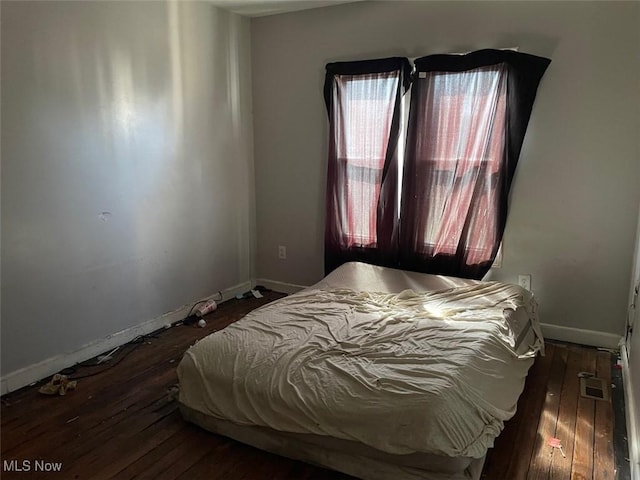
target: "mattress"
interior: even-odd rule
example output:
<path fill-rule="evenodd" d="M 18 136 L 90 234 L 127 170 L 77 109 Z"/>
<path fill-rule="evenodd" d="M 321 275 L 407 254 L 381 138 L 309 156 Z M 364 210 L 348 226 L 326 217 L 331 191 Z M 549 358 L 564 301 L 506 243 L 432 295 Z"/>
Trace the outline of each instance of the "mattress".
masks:
<path fill-rule="evenodd" d="M 420 274 L 351 262 L 340 267 L 316 285 L 257 309 L 232 325 L 201 340 L 187 351 L 178 368 L 181 406 L 186 417 L 214 431 L 231 430 L 232 437 L 250 443 L 235 431 L 242 428 L 277 433 L 279 445 L 287 444 L 293 456 L 368 478 L 411 478 L 407 469 L 426 470 L 445 477 L 429 476 L 423 478 L 470 478 L 493 441 L 513 414 L 527 374 L 537 352 L 543 349 L 535 302 L 530 293 L 514 285 Z M 363 472 L 352 467 L 362 461 L 334 460 L 344 454 L 392 465 L 404 471 L 386 474 L 376 464 Z M 303 445 L 302 437 L 315 447 L 324 445 L 325 455 L 320 459 L 310 457 L 307 449 L 297 453 L 291 445 Z M 283 454 L 282 449 L 257 444 L 253 445 Z"/>
<path fill-rule="evenodd" d="M 364 445 L 333 438 L 283 432 L 263 427 L 240 425 L 208 415 L 181 404 L 180 409 L 185 419 L 207 430 L 272 453 L 327 468 L 343 472 L 362 479 L 381 480 L 479 480 L 482 472 L 484 458 L 477 459 L 444 457 L 431 454 L 418 453 L 410 455 L 393 455 L 378 451 Z"/>

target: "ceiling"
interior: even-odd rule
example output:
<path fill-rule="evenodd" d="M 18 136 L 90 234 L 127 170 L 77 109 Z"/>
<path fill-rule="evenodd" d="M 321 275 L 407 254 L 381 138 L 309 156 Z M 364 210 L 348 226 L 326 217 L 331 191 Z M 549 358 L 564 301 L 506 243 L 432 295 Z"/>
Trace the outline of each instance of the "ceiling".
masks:
<path fill-rule="evenodd" d="M 217 6 L 241 15 L 251 17 L 257 17 L 284 13 L 296 11 L 337 5 L 347 3 L 351 3 L 364 0 L 208 0 L 213 4 Z"/>

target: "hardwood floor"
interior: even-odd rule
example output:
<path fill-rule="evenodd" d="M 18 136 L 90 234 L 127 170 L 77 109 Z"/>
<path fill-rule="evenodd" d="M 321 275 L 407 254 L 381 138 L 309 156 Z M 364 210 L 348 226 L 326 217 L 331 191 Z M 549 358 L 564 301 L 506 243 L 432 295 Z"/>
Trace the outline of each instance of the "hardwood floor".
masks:
<path fill-rule="evenodd" d="M 591 372 L 604 380 L 608 388 L 611 384 L 611 370 L 614 364 L 611 353 L 591 348 L 546 342 L 546 357 L 538 357 L 530 372 L 515 416 L 509 421 L 487 457 L 483 474 L 484 479 L 588 479 L 601 480 L 617 478 L 614 451 L 614 413 L 611 401 L 595 400 L 581 397 L 578 372 Z M 552 448 L 548 443 L 551 438 L 560 439 L 565 457 L 558 448 Z"/>
<path fill-rule="evenodd" d="M 254 308 L 282 295 L 267 291 L 264 299 L 232 300 L 221 305 L 217 311 L 207 317 L 207 327 L 175 326 L 122 349 L 114 361 L 119 363 L 99 374 L 79 379 L 76 391 L 63 396 L 45 396 L 37 392 L 38 384 L 2 397 L 1 416 L 2 479 L 54 478 L 75 479 L 272 479 L 348 479 L 352 477 L 270 454 L 204 431 L 182 420 L 175 401 L 176 367 L 186 348 L 198 339 L 224 327 Z M 546 356 L 537 359 L 529 375 L 514 418 L 508 422 L 487 458 L 483 475 L 485 480 L 550 479 L 615 479 L 613 443 L 614 414 L 611 401 L 597 401 L 580 397 L 578 371 L 594 372 L 611 384 L 611 353 L 583 347 L 548 343 Z M 101 371 L 102 367 L 79 367 L 72 376 L 81 377 Z M 546 444 L 551 437 L 560 438 L 566 458 Z"/>

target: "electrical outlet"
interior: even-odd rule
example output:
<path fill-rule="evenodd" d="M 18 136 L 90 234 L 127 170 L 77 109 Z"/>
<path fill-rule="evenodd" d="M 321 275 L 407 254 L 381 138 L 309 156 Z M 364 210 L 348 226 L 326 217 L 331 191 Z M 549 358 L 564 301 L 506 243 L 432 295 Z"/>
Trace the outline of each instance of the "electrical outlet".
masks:
<path fill-rule="evenodd" d="M 286 247 L 281 245 L 279 246 L 278 247 L 278 255 L 279 259 L 283 259 L 283 260 L 287 258 Z"/>
<path fill-rule="evenodd" d="M 519 275 L 518 278 L 518 282 L 519 286 L 520 286 L 526 290 L 531 291 L 531 276 L 530 274 L 527 274 L 523 275 Z"/>

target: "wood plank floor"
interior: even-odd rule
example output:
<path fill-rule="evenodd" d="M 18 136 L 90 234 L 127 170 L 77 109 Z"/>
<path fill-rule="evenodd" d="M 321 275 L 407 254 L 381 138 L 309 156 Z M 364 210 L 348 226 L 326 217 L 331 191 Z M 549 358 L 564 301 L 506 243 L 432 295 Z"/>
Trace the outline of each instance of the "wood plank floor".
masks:
<path fill-rule="evenodd" d="M 191 326 L 175 326 L 122 349 L 114 361 L 118 364 L 99 374 L 79 379 L 76 391 L 63 396 L 48 397 L 37 393 L 38 384 L 2 397 L 1 414 L 1 478 L 6 479 L 50 478 L 79 479 L 286 479 L 347 479 L 351 477 L 270 454 L 206 432 L 182 420 L 172 394 L 177 381 L 176 367 L 186 348 L 198 339 L 231 323 L 258 306 L 282 295 L 268 291 L 264 299 L 232 300 L 221 305 L 217 311 L 207 317 L 208 325 L 202 329 Z M 613 443 L 614 413 L 610 402 L 580 398 L 578 372 L 584 371 L 596 373 L 611 385 L 612 354 L 585 347 L 547 343 L 547 356 L 538 358 L 531 370 L 515 416 L 509 421 L 487 457 L 482 478 L 486 480 L 551 479 L 615 479 Z M 73 376 L 81 377 L 99 372 L 105 367 L 78 367 Z M 560 438 L 566 458 L 546 444 L 550 437 Z"/>

